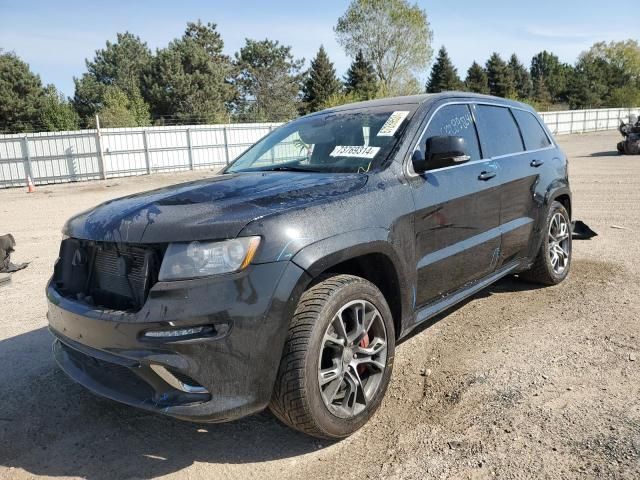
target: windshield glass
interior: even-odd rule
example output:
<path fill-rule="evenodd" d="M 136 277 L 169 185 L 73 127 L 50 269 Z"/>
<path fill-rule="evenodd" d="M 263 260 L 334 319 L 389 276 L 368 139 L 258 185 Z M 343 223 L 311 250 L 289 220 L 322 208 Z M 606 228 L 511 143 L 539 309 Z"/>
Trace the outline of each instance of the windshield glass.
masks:
<path fill-rule="evenodd" d="M 336 173 L 367 172 L 383 165 L 404 131 L 417 105 L 409 104 L 396 106 L 371 107 L 304 117 L 282 126 L 261 140 L 243 154 L 228 168 L 226 172 L 270 171 L 302 171 Z"/>

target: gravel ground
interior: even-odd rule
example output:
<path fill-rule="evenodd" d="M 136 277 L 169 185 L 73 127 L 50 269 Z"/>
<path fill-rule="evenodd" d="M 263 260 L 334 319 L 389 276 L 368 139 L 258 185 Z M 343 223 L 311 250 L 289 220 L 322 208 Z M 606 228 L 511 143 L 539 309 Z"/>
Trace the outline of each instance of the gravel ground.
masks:
<path fill-rule="evenodd" d="M 614 151 L 619 134 L 609 132 L 558 138 L 571 159 L 570 172 L 574 197 L 574 217 L 584 221 L 600 234 L 596 239 L 574 243 L 574 261 L 570 278 L 560 286 L 542 289 L 511 278 L 501 281 L 403 342 L 398 348 L 393 379 L 381 409 L 367 426 L 350 438 L 337 443 L 321 442 L 290 431 L 266 413 L 225 425 L 197 425 L 152 415 L 95 397 L 70 381 L 56 367 L 50 355 L 51 339 L 46 329 L 44 287 L 57 253 L 62 223 L 72 214 L 110 198 L 211 174 L 202 172 L 42 187 L 29 196 L 22 189 L 0 190 L 0 233 L 13 232 L 18 244 L 14 262 L 31 260 L 29 268 L 14 275 L 11 284 L 0 288 L 0 478 L 81 477 L 96 479 L 168 477 L 173 478 L 372 478 L 640 478 L 640 270 L 640 157 L 618 157 Z"/>

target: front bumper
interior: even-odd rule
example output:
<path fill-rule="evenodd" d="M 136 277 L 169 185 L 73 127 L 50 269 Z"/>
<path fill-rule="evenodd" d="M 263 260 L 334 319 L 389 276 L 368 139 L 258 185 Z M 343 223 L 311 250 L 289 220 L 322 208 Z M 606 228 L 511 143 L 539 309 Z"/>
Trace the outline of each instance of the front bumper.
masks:
<path fill-rule="evenodd" d="M 49 284 L 47 288 L 49 327 L 55 338 L 53 349 L 57 363 L 72 379 L 99 395 L 133 406 L 183 419 L 206 422 L 220 422 L 232 420 L 265 409 L 270 399 L 286 336 L 289 322 L 299 298 L 310 279 L 304 271 L 290 261 L 250 266 L 243 272 L 204 279 L 166 283 L 159 282 L 153 287 L 143 308 L 134 314 L 100 309 L 63 297 Z M 197 326 L 213 325 L 213 334 L 186 340 L 143 338 L 144 331 Z M 195 389 L 181 389 L 158 373 L 160 367 Z"/>

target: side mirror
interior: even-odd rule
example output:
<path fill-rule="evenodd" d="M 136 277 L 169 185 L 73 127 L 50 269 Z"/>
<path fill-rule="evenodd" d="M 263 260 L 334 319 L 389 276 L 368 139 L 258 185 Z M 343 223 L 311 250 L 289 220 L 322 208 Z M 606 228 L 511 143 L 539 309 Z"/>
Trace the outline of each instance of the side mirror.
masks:
<path fill-rule="evenodd" d="M 426 154 L 416 151 L 412 159 L 413 166 L 416 173 L 422 173 L 429 170 L 451 166 L 466 162 L 471 159 L 467 152 L 465 139 L 461 137 L 449 136 L 438 136 L 427 139 L 425 150 Z"/>

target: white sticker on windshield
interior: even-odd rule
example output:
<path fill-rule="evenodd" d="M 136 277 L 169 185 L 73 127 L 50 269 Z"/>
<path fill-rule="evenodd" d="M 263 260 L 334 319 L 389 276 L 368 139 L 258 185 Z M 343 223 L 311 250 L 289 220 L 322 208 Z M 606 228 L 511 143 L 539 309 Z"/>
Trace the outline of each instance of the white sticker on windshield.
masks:
<path fill-rule="evenodd" d="M 394 135 L 402 123 L 410 113 L 409 111 L 394 111 L 390 116 L 381 128 L 377 135 L 377 136 L 382 137 L 390 137 Z"/>
<path fill-rule="evenodd" d="M 336 146 L 330 154 L 331 157 L 355 157 L 360 158 L 373 159 L 379 151 L 381 147 L 367 146 Z"/>

